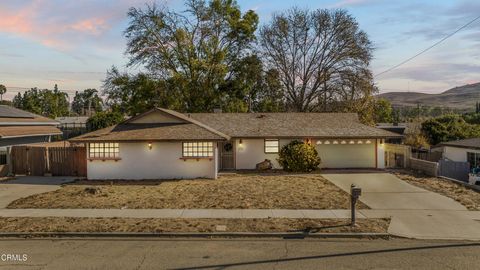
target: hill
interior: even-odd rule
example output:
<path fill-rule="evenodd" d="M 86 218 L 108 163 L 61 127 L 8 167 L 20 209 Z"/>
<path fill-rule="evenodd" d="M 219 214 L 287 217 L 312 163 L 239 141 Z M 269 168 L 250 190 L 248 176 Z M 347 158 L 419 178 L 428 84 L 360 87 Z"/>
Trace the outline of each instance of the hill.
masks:
<path fill-rule="evenodd" d="M 390 101 L 394 107 L 412 107 L 418 104 L 425 106 L 438 107 L 446 107 L 454 109 L 469 111 L 474 110 L 476 102 L 480 102 L 480 83 L 475 83 L 453 88 L 439 94 L 428 94 L 416 92 L 392 92 L 380 94 L 376 97 L 384 98 Z"/>

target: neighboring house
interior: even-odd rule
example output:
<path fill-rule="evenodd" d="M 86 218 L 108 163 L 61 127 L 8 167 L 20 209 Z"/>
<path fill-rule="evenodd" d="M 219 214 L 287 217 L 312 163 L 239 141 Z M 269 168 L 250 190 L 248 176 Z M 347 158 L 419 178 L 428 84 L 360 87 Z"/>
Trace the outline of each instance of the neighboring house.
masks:
<path fill-rule="evenodd" d="M 280 168 L 277 159 L 280 148 L 293 140 L 303 140 L 315 145 L 322 160 L 321 167 L 326 168 L 384 168 L 384 139 L 400 135 L 361 124 L 356 114 L 350 113 L 198 113 L 184 114 L 165 109 L 157 108 L 127 120 L 120 124 L 79 136 L 69 141 L 77 143 L 87 143 L 87 174 L 89 179 L 149 179 L 194 178 L 200 177 L 216 178 L 219 170 L 232 170 L 255 169 L 256 164 L 267 159 L 271 160 L 276 168 Z"/>
<path fill-rule="evenodd" d="M 86 133 L 87 130 L 86 125 L 88 118 L 87 116 L 75 116 L 71 117 L 56 117 L 55 120 L 59 122 L 61 126 L 59 126 L 63 133 L 63 137 L 66 139 Z"/>
<path fill-rule="evenodd" d="M 480 166 L 480 138 L 473 138 L 469 139 L 466 139 L 441 143 L 439 145 L 435 146 L 433 150 L 442 151 L 443 155 L 443 158 L 454 161 L 463 162 L 469 162 L 471 168 L 478 166 Z"/>
<path fill-rule="evenodd" d="M 385 141 L 388 143 L 399 144 L 403 143 L 403 137 L 406 133 L 407 128 L 407 124 L 405 123 L 377 123 L 376 126 L 378 128 L 401 135 L 403 135 L 401 137 L 389 138 Z"/>
<path fill-rule="evenodd" d="M 7 105 L 0 105 L 0 175 L 5 174 L 7 161 L 7 149 L 9 146 L 43 142 L 49 142 L 52 135 L 60 135 L 61 131 L 57 127 L 59 123 L 51 119 L 24 111 Z"/>

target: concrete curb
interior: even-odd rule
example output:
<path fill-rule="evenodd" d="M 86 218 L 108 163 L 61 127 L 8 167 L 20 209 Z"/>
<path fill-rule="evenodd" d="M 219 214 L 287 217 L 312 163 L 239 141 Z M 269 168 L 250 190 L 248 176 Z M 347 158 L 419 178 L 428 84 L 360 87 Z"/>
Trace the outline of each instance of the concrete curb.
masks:
<path fill-rule="evenodd" d="M 173 233 L 167 232 L 163 233 L 145 233 L 101 232 L 96 232 L 92 233 L 86 232 L 0 232 L 0 241 L 5 238 L 183 238 L 241 238 L 277 238 L 292 239 L 315 238 L 336 238 L 377 239 L 388 239 L 392 236 L 388 233 L 314 233 L 292 232 L 267 233 L 247 232 L 192 232 L 185 232 Z"/>

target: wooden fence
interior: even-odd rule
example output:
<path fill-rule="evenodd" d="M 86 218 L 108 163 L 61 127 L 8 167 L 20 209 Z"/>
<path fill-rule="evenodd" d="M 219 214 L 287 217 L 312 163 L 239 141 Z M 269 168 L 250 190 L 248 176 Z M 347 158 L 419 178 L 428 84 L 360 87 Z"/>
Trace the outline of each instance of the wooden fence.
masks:
<path fill-rule="evenodd" d="M 48 147 L 26 146 L 13 146 L 11 151 L 12 171 L 13 174 L 41 176 L 50 173 L 54 176 L 86 176 L 86 147 Z"/>

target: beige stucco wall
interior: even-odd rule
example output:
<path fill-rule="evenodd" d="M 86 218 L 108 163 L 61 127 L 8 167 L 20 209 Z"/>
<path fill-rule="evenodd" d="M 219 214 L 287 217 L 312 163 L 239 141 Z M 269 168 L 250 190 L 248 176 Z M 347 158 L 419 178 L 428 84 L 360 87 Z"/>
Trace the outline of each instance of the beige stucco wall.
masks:
<path fill-rule="evenodd" d="M 322 160 L 321 167 L 324 168 L 375 168 L 375 140 L 372 140 L 372 144 L 331 144 L 327 145 L 323 144 L 316 146 L 319 155 Z M 385 163 L 379 160 L 378 165 Z M 379 150 L 377 154 L 381 154 Z"/>
<path fill-rule="evenodd" d="M 182 154 L 182 142 L 153 142 L 151 151 L 148 147 L 147 141 L 139 143 L 119 143 L 119 155 L 122 160 L 114 161 L 109 160 L 103 161 L 99 160 L 87 161 L 87 175 L 88 179 L 181 179 L 204 178 L 211 178 L 216 179 L 218 170 L 215 159 L 217 155 L 217 150 L 215 149 L 214 157 L 212 160 L 206 159 L 202 159 L 181 160 Z"/>
<path fill-rule="evenodd" d="M 371 139 L 372 143 L 360 145 L 356 144 L 350 145 L 351 144 L 342 145 L 338 144 L 322 145 L 317 145 L 315 140 L 311 141 L 316 145 L 316 148 L 322 161 L 320 167 L 325 168 L 375 168 L 375 139 Z M 263 160 L 268 159 L 272 161 L 274 168 L 281 169 L 277 161 L 278 154 L 268 154 L 264 153 L 264 139 L 242 139 L 242 145 L 239 144 L 239 139 L 235 139 L 236 153 L 236 169 L 255 169 L 255 165 Z M 384 146 L 378 139 L 377 147 L 378 168 L 384 168 Z M 280 139 L 280 148 L 284 145 L 288 143 L 294 139 Z"/>
<path fill-rule="evenodd" d="M 476 153 L 480 153 L 480 150 L 476 150 L 463 148 L 459 148 L 455 147 L 445 146 L 443 149 L 443 157 L 452 160 L 452 161 L 465 162 L 467 161 L 467 152 Z"/>
<path fill-rule="evenodd" d="M 278 154 L 274 154 L 270 153 L 268 154 L 264 152 L 264 139 L 242 139 L 242 144 L 239 143 L 240 139 L 235 139 L 236 153 L 236 159 L 235 161 L 236 165 L 236 169 L 255 169 L 257 163 L 261 162 L 267 159 L 271 160 L 275 169 L 279 169 L 281 168 L 277 161 Z M 280 148 L 285 145 L 289 143 L 292 139 L 280 139 L 279 142 Z"/>

